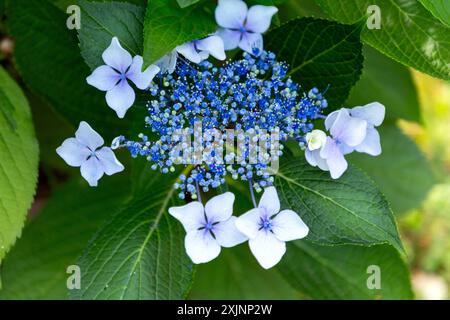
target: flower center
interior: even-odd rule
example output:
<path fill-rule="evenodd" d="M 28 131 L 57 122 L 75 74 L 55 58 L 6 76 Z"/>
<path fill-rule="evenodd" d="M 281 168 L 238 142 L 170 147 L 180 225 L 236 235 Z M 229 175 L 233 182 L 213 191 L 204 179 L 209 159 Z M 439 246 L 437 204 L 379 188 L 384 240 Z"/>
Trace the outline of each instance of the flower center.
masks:
<path fill-rule="evenodd" d="M 125 73 L 121 73 L 119 78 L 120 78 L 121 81 L 123 81 L 127 79 L 127 75 Z"/>
<path fill-rule="evenodd" d="M 271 219 L 268 217 L 261 217 L 260 220 L 260 230 L 262 229 L 266 231 L 271 231 L 273 226 L 272 225 Z"/>
<path fill-rule="evenodd" d="M 90 152 L 86 160 L 88 160 L 92 158 L 96 158 L 97 157 L 95 149 L 94 151 L 89 148 L 88 147 L 89 152 Z"/>
<path fill-rule="evenodd" d="M 208 220 L 204 226 L 204 229 L 207 231 L 212 231 L 214 226 L 215 225 L 211 222 L 209 221 Z"/>

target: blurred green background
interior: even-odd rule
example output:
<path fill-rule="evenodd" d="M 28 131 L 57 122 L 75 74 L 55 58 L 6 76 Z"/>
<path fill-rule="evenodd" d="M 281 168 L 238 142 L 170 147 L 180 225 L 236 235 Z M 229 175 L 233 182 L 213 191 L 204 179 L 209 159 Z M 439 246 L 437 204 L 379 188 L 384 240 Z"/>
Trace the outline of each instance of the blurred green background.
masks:
<path fill-rule="evenodd" d="M 413 285 L 417 299 L 450 299 L 450 145 L 450 84 L 417 72 L 412 71 L 414 81 L 418 91 L 423 120 L 423 125 L 401 121 L 400 125 L 404 132 L 416 141 L 427 156 L 437 177 L 437 184 L 431 189 L 422 205 L 417 209 L 411 211 L 399 217 L 399 225 L 407 250 L 412 276 Z"/>

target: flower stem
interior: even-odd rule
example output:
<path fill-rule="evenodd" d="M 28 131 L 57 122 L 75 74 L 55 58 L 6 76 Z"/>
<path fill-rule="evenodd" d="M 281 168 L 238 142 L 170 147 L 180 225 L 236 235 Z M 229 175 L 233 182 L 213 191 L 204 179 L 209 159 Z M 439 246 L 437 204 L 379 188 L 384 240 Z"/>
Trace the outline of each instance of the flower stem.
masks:
<path fill-rule="evenodd" d="M 252 200 L 254 207 L 256 208 L 258 207 L 256 201 L 254 192 L 253 188 L 252 179 L 247 180 L 249 181 L 249 187 Z"/>
<path fill-rule="evenodd" d="M 198 201 L 202 203 L 201 193 L 200 188 L 197 180 L 196 182 L 196 186 Z"/>

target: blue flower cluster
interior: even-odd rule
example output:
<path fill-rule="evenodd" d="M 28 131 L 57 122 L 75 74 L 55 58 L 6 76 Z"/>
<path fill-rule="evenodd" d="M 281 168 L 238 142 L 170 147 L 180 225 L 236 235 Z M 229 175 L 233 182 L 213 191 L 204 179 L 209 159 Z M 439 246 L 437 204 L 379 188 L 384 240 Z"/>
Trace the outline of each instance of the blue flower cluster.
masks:
<path fill-rule="evenodd" d="M 206 192 L 225 183 L 225 177 L 228 173 L 234 179 L 251 181 L 257 192 L 273 183 L 273 178 L 267 170 L 270 161 L 277 160 L 283 153 L 282 144 L 274 154 L 259 152 L 255 162 L 249 161 L 252 137 L 256 136 L 265 143 L 255 146 L 258 152 L 264 144 L 269 151 L 275 142 L 273 133 L 277 132 L 276 138 L 281 141 L 296 140 L 303 145 L 306 134 L 313 129 L 312 120 L 321 117 L 323 109 L 327 107 L 327 102 L 316 87 L 308 92 L 300 92 L 301 87 L 290 79 L 288 66 L 283 62 L 277 62 L 275 54 L 264 51 L 255 55 L 245 53 L 242 59 L 217 67 L 206 60 L 195 66 L 180 59 L 173 74 L 161 74 L 148 89 L 149 94 L 148 115 L 145 120 L 147 128 L 159 137 L 157 141 L 150 141 L 149 134 L 139 134 L 139 141 L 130 141 L 122 137 L 116 143 L 129 149 L 133 157 L 144 156 L 153 163 L 152 168 L 166 173 L 175 171 L 175 165 L 183 162 L 187 149 L 190 158 L 194 158 L 194 167 L 187 177 L 182 175 L 176 186 L 180 191 L 181 198 L 188 194 L 196 198 L 197 187 Z M 201 158 L 195 158 L 195 147 L 203 147 Z M 232 151 L 228 153 L 230 138 L 237 139 L 238 148 L 233 141 L 231 147 Z M 227 149 L 225 157 L 217 154 L 217 148 Z M 218 139 L 211 130 L 221 131 L 222 136 Z M 230 136 L 231 129 L 235 136 Z M 194 144 L 190 143 L 193 135 Z"/>

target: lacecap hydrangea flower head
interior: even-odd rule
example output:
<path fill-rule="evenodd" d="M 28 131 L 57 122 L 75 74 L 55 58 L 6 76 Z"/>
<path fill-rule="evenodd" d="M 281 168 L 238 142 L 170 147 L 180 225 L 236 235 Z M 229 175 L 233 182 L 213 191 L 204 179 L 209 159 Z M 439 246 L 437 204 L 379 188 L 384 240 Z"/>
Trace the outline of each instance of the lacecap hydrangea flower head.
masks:
<path fill-rule="evenodd" d="M 143 61 L 141 56 L 132 57 L 120 44 L 120 39 L 114 37 L 103 55 L 105 66 L 99 66 L 87 79 L 88 83 L 106 93 L 106 102 L 122 119 L 135 100 L 135 89 L 142 90 L 148 101 L 142 132 L 136 138 L 120 136 L 113 140 L 111 148 L 102 147 L 104 141 L 86 123 L 82 123 L 76 137 L 65 141 L 57 152 L 69 165 L 81 167 L 82 176 L 94 187 L 103 174 L 113 174 L 124 169 L 111 150 L 127 148 L 132 157 L 144 157 L 152 164 L 153 174 L 176 172 L 178 167 L 185 167 L 184 173 L 174 186 L 178 191 L 178 197 L 187 201 L 186 205 L 169 209 L 170 215 L 181 222 L 186 232 L 185 245 L 187 254 L 194 263 L 206 263 L 216 258 L 223 248 L 231 247 L 248 241 L 251 252 L 263 268 L 271 268 L 281 260 L 286 251 L 285 242 L 305 238 L 310 230 L 301 217 L 302 213 L 281 207 L 274 180 L 279 161 L 284 155 L 284 141 L 295 141 L 304 152 L 308 163 L 330 173 L 333 180 L 341 177 L 347 169 L 346 155 L 352 152 L 362 152 L 375 156 L 381 153 L 380 138 L 376 129 L 383 122 L 385 110 L 381 104 L 375 103 L 351 109 L 344 108 L 326 115 L 328 108 L 326 97 L 327 88 L 304 88 L 289 77 L 289 64 L 277 60 L 276 52 L 264 51 L 263 34 L 269 29 L 273 15 L 277 13 L 277 7 L 256 5 L 249 8 L 242 0 L 220 0 L 215 13 L 218 28 L 216 33 L 179 45 L 142 72 Z M 246 213 L 234 213 L 235 196 L 230 192 L 222 193 L 218 191 L 231 180 L 247 185 L 254 208 Z M 227 60 L 225 50 L 243 49 L 239 59 Z M 324 120 L 327 133 L 314 128 L 314 123 Z M 202 196 L 212 192 L 218 193 L 203 204 Z M 262 195 L 258 204 L 254 193 Z"/>

